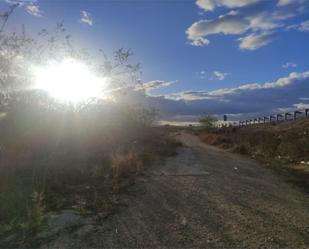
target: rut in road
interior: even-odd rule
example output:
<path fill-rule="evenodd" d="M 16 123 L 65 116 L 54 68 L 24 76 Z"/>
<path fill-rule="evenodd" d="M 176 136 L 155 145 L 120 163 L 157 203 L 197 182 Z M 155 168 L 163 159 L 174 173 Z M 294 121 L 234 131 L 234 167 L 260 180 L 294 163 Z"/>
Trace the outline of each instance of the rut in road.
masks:
<path fill-rule="evenodd" d="M 237 155 L 228 153 L 220 149 L 203 144 L 193 135 L 182 133 L 176 136 L 183 142 L 184 146 L 179 148 L 178 155 L 153 166 L 143 176 L 138 178 L 137 182 L 121 197 L 125 205 L 99 225 L 91 226 L 84 235 L 76 234 L 60 236 L 46 247 L 55 247 L 135 247 L 192 247 L 259 248 L 263 247 L 272 248 L 309 248 L 309 209 L 308 196 L 286 183 L 271 171 L 258 164 L 250 159 Z"/>

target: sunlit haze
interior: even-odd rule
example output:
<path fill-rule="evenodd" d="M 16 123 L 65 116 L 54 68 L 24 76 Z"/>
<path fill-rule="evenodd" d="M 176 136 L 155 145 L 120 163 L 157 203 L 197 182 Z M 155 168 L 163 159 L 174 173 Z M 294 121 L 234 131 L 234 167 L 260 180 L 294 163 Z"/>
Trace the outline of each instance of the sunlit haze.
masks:
<path fill-rule="evenodd" d="M 48 93 L 53 97 L 61 101 L 70 102 L 76 103 L 93 97 L 104 97 L 104 89 L 106 89 L 107 84 L 107 80 L 104 78 L 96 76 L 86 65 L 81 62 L 74 59 L 68 58 L 60 62 L 53 61 L 44 66 L 34 66 L 33 71 L 35 84 L 35 88 L 44 90 Z"/>

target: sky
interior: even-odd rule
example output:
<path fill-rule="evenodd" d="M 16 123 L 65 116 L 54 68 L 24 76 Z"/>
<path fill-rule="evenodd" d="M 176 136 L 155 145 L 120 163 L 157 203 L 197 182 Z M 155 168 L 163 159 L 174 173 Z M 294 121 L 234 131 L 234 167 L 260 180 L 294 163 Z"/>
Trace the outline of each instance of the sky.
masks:
<path fill-rule="evenodd" d="M 51 27 L 62 21 L 76 43 L 93 51 L 102 48 L 107 51 L 112 51 L 121 47 L 130 48 L 134 51 L 134 60 L 141 63 L 143 73 L 141 77 L 147 93 L 137 92 L 131 96 L 132 102 L 139 101 L 159 109 L 162 120 L 177 121 L 195 121 L 203 114 L 214 115 L 220 118 L 226 113 L 231 120 L 236 120 L 309 107 L 309 0 L 133 0 L 29 0 L 16 10 L 6 28 L 11 31 L 20 29 L 23 23 L 29 33 L 36 33 L 43 28 Z M 0 12 L 4 12 L 15 0 L 0 0 Z"/>

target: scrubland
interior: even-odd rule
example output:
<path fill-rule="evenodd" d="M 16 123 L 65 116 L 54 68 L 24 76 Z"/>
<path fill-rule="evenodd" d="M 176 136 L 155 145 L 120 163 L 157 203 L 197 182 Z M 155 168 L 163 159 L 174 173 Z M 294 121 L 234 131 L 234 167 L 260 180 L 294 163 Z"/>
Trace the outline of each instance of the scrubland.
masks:
<path fill-rule="evenodd" d="M 10 240 L 3 245 L 24 246 L 34 240 L 36 234 L 44 225 L 46 213 L 69 209 L 78 212 L 83 215 L 114 212 L 114 205 L 117 201 L 118 195 L 130 185 L 134 184 L 135 178 L 142 174 L 144 169 L 158 157 L 173 155 L 179 144 L 170 139 L 167 128 L 158 128 L 150 126 L 141 121 L 140 111 L 131 108 L 115 106 L 112 111 L 96 106 L 91 110 L 77 112 L 68 107 L 50 111 L 42 110 L 36 106 L 20 106 L 3 115 L 0 122 L 1 130 L 0 173 L 0 241 Z"/>
<path fill-rule="evenodd" d="M 196 132 L 202 141 L 240 154 L 249 155 L 253 158 L 262 162 L 267 166 L 276 170 L 286 175 L 293 175 L 297 177 L 294 180 L 300 185 L 308 187 L 309 165 L 309 119 L 301 119 L 301 120 L 269 124 L 262 124 L 253 126 L 239 127 L 233 127 L 218 129 L 206 129 Z"/>

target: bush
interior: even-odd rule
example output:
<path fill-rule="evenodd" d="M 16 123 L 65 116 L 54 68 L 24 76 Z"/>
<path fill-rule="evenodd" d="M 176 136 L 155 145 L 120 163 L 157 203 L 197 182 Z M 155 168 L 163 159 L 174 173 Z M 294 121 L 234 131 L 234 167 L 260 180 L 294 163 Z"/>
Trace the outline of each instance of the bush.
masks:
<path fill-rule="evenodd" d="M 218 121 L 217 118 L 207 115 L 203 116 L 199 119 L 199 123 L 200 122 L 202 126 L 209 128 L 214 127 L 216 122 Z"/>
<path fill-rule="evenodd" d="M 249 154 L 250 152 L 250 145 L 246 144 L 235 144 L 234 146 L 233 144 L 232 151 L 234 152 L 245 155 L 245 154 Z"/>
<path fill-rule="evenodd" d="M 137 153 L 133 151 L 130 151 L 126 153 L 119 153 L 119 152 L 112 154 L 111 159 L 111 175 L 110 173 L 111 178 L 117 180 L 115 181 L 119 181 L 121 178 L 128 177 L 133 174 L 137 174 L 141 172 L 142 170 L 143 165 Z"/>

